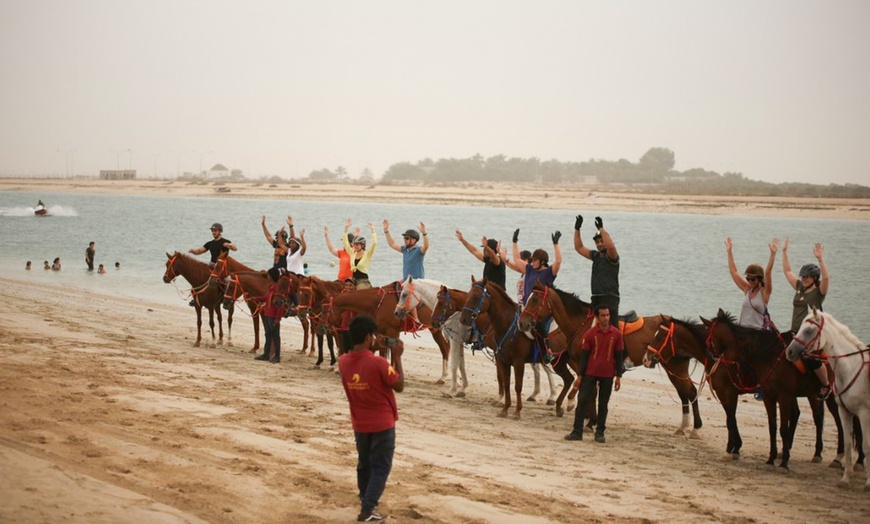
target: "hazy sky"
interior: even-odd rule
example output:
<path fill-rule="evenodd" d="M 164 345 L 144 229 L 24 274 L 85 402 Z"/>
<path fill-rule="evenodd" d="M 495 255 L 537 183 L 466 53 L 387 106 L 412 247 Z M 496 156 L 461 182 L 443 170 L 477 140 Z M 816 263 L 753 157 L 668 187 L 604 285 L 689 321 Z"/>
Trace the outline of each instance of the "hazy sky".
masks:
<path fill-rule="evenodd" d="M 0 0 L 0 174 L 91 174 L 131 163 L 144 176 L 168 176 L 221 163 L 253 175 L 306 176 L 312 169 L 344 167 L 355 177 L 367 166 L 378 176 L 392 163 L 430 158 L 504 155 L 568 161 L 638 159 L 652 146 L 673 149 L 679 170 L 700 167 L 718 172 L 735 171 L 757 180 L 870 184 L 870 2 L 866 1 L 579 1 L 250 1 Z"/>

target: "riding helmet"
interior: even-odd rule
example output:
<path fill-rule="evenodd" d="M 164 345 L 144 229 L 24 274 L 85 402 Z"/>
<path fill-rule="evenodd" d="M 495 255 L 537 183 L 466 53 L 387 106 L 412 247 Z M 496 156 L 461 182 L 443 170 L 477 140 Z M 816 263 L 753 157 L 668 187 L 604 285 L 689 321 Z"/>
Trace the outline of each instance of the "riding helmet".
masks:
<path fill-rule="evenodd" d="M 358 236 L 353 239 L 352 245 L 353 244 L 361 244 L 364 249 L 366 245 L 366 240 L 363 236 Z"/>
<path fill-rule="evenodd" d="M 549 259 L 549 255 L 545 250 L 541 249 L 536 249 L 531 256 L 531 261 L 536 259 L 540 261 L 542 265 L 547 266 Z"/>
<path fill-rule="evenodd" d="M 412 229 L 408 229 L 403 235 L 403 237 L 407 238 L 411 238 L 416 240 L 418 241 L 420 240 L 420 236 L 418 232 L 416 230 Z"/>
<path fill-rule="evenodd" d="M 279 236 L 279 234 L 286 244 L 288 240 L 288 232 L 285 230 L 278 230 L 280 231 L 276 231 L 275 236 L 276 240 Z"/>
<path fill-rule="evenodd" d="M 214 223 L 213 223 L 210 229 L 216 229 L 220 231 L 223 231 L 223 228 L 221 224 L 216 222 Z"/>
<path fill-rule="evenodd" d="M 753 276 L 763 280 L 764 277 L 764 272 L 762 268 L 759 264 L 752 264 L 746 267 L 744 274 L 746 276 Z"/>
<path fill-rule="evenodd" d="M 819 279 L 821 275 L 820 269 L 818 265 L 813 263 L 810 263 L 803 266 L 800 270 L 799 275 L 801 278 L 809 276 L 814 278 Z"/>

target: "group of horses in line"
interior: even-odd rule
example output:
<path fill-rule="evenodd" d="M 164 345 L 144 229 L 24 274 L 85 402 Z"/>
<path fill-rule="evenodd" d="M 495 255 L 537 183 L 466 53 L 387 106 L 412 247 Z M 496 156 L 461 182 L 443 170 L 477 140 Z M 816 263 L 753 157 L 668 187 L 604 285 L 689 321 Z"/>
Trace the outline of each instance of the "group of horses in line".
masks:
<path fill-rule="evenodd" d="M 740 395 L 760 392 L 767 412 L 770 442 L 767 464 L 786 472 L 800 411 L 797 397 L 807 397 L 816 428 L 813 462 L 822 461 L 824 409 L 826 404 L 837 426 L 837 456 L 830 466 L 844 468 L 841 485 L 847 485 L 854 469 L 863 470 L 864 450 L 870 448 L 870 433 L 862 437 L 861 426 L 870 428 L 870 358 L 867 347 L 831 315 L 812 310 L 796 335 L 740 327 L 732 316 L 720 309 L 715 317 L 700 322 L 661 315 L 626 319 L 624 334 L 627 367 L 661 365 L 681 401 L 682 421 L 676 433 L 698 438 L 702 425 L 697 396 L 707 385 L 725 410 L 728 435 L 725 459 L 738 460 L 742 444 L 735 416 Z M 478 346 L 486 346 L 495 364 L 499 388 L 500 417 L 508 416 L 512 403 L 510 392 L 511 370 L 515 376 L 513 417 L 521 418 L 524 367 L 528 362 L 547 371 L 556 417 L 565 415 L 565 401 L 577 373 L 583 334 L 594 325 L 593 307 L 570 292 L 537 284 L 521 308 L 501 286 L 473 278 L 470 290 L 453 289 L 430 279 L 410 279 L 371 289 L 343 292 L 343 283 L 289 274 L 279 280 L 279 294 L 298 297 L 297 315 L 304 328 L 303 354 L 309 346 L 309 333 L 339 334 L 346 326 L 347 315 L 370 314 L 387 344 L 405 332 L 429 329 L 442 355 L 441 385 L 451 376 L 447 397 L 463 397 L 468 384 L 464 362 L 465 346 L 475 339 Z M 266 272 L 254 270 L 225 255 L 212 267 L 181 253 L 168 254 L 164 282 L 170 283 L 179 275 L 189 282 L 197 315 L 197 347 L 201 341 L 201 307 L 208 309 L 213 345 L 223 342 L 220 304 L 228 310 L 227 344 L 231 345 L 232 315 L 236 301 L 243 300 L 250 310 L 254 325 L 254 353 L 259 349 L 259 314 L 262 304 L 253 298 L 265 296 L 271 281 Z M 803 358 L 827 358 L 834 393 L 824 401 L 816 397 L 821 385 L 815 374 L 789 362 Z M 697 385 L 691 376 L 692 359 L 704 366 L 703 378 Z M 553 374 L 562 378 L 563 386 L 557 395 Z M 594 421 L 594 401 L 583 407 Z M 536 327 L 548 324 L 547 333 L 535 335 Z M 215 342 L 214 315 L 218 317 L 219 338 Z M 778 452 L 777 409 L 782 450 Z M 858 451 L 857 461 L 852 460 L 853 439 Z M 320 343 L 317 365 L 323 362 L 323 349 Z M 342 336 L 335 337 L 340 352 L 343 345 Z M 870 491 L 870 473 L 863 488 Z M 573 399 L 568 398 L 567 411 L 572 409 Z M 336 358 L 330 345 L 331 365 Z"/>

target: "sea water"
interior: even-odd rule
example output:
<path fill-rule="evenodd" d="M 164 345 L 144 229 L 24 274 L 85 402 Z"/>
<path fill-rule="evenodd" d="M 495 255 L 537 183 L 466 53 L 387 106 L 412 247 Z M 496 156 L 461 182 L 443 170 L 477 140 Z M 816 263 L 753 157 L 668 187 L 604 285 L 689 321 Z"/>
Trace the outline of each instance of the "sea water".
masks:
<path fill-rule="evenodd" d="M 768 243 L 775 237 L 791 237 L 789 253 L 794 272 L 813 259 L 813 243 L 822 241 L 832 281 L 824 307 L 865 342 L 870 342 L 870 263 L 868 221 L 800 218 L 770 218 L 574 210 L 554 210 L 421 205 L 408 198 L 391 204 L 367 203 L 363 193 L 356 202 L 319 202 L 286 200 L 95 195 L 56 193 L 0 192 L 0 272 L 6 277 L 32 282 L 66 286 L 116 296 L 176 304 L 186 303 L 187 283 L 179 278 L 175 286 L 162 283 L 167 254 L 201 246 L 212 238 L 209 229 L 213 222 L 223 223 L 224 235 L 239 247 L 231 256 L 256 269 L 271 266 L 272 250 L 261 229 L 261 216 L 273 235 L 291 214 L 298 234 L 304 229 L 307 245 L 306 259 L 312 274 L 329 280 L 337 276 L 337 259 L 329 253 L 324 240 L 324 226 L 329 226 L 331 242 L 339 248 L 345 218 L 351 218 L 372 247 L 368 222 L 373 222 L 379 239 L 369 275 L 375 287 L 401 278 L 402 256 L 388 246 L 383 234 L 383 219 L 389 219 L 392 237 L 400 242 L 403 231 L 425 223 L 431 245 L 425 259 L 426 276 L 462 290 L 469 289 L 472 275 L 481 278 L 483 265 L 455 238 L 457 228 L 475 246 L 485 236 L 499 240 L 510 250 L 513 231 L 519 229 L 519 249 L 546 249 L 554 261 L 551 233 L 561 231 L 562 265 L 555 284 L 589 301 L 591 263 L 573 249 L 574 215 L 584 213 L 583 242 L 593 248 L 594 216 L 600 214 L 620 253 L 621 312 L 633 309 L 640 314 L 668 314 L 681 317 L 715 316 L 719 308 L 738 314 L 743 297 L 728 273 L 724 238 L 733 237 L 735 259 L 740 272 L 750 263 L 766 264 L 769 256 Z M 789 327 L 793 294 L 782 272 L 780 252 L 773 273 L 773 292 L 769 307 L 773 319 L 782 330 Z M 83 256 L 90 240 L 96 243 L 95 264 L 105 264 L 106 275 L 87 271 Z M 60 272 L 42 270 L 43 260 L 50 262 L 59 256 L 64 267 Z M 42 198 L 52 216 L 35 217 L 32 207 Z M 517 281 L 518 274 L 508 270 L 509 288 Z M 29 259 L 34 269 L 23 269 Z M 197 258 L 208 262 L 208 253 Z"/>

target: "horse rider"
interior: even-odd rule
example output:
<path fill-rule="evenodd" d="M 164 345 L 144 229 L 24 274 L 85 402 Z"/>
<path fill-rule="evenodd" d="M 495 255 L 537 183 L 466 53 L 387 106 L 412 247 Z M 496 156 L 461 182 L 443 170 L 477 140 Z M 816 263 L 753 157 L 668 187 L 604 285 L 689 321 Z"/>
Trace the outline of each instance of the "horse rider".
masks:
<path fill-rule="evenodd" d="M 271 267 L 281 269 L 285 269 L 287 265 L 287 251 L 280 247 L 279 237 L 281 237 L 284 243 L 287 243 L 288 239 L 288 233 L 282 228 L 276 231 L 273 238 L 266 225 L 266 216 L 262 214 L 261 223 L 263 233 L 267 241 L 273 248 L 273 263 Z"/>
<path fill-rule="evenodd" d="M 423 222 L 419 222 L 419 228 L 423 238 L 423 245 L 419 247 L 420 233 L 413 229 L 406 230 L 403 234 L 403 244 L 401 246 L 394 241 L 389 231 L 389 221 L 385 219 L 383 222 L 383 230 L 389 246 L 403 255 L 403 268 L 401 281 L 405 281 L 409 275 L 416 279 L 425 278 L 424 262 L 424 258 L 429 248 L 429 242 L 425 226 Z"/>
<path fill-rule="evenodd" d="M 575 219 L 574 247 L 578 254 L 592 261 L 591 282 L 591 305 L 593 309 L 600 305 L 608 306 L 610 313 L 610 320 L 612 325 L 618 328 L 618 313 L 620 300 L 619 289 L 619 272 L 620 262 L 619 255 L 611 236 L 603 227 L 603 221 L 601 217 L 595 217 L 595 226 L 598 232 L 592 237 L 596 247 L 594 251 L 584 246 L 580 232 L 583 222 L 583 216 L 578 214 Z"/>
<path fill-rule="evenodd" d="M 483 278 L 498 285 L 504 290 L 506 286 L 506 277 L 505 264 L 500 255 L 500 249 L 499 242 L 494 239 L 488 239 L 484 236 L 481 242 L 481 250 L 474 246 L 465 239 L 458 228 L 455 232 L 457 238 L 471 254 L 484 263 Z"/>
<path fill-rule="evenodd" d="M 355 282 L 355 289 L 371 289 L 372 287 L 369 278 L 369 273 L 370 263 L 377 246 L 377 238 L 374 223 L 370 222 L 368 224 L 371 233 L 372 243 L 370 249 L 366 249 L 366 239 L 358 234 L 350 242 L 348 233 L 343 239 L 343 249 L 349 256 L 350 267 L 352 272 L 352 277 Z M 346 234 L 352 222 L 349 217 L 345 223 L 345 232 Z"/>
<path fill-rule="evenodd" d="M 727 237 L 725 242 L 729 269 L 733 281 L 744 294 L 744 299 L 738 324 L 742 326 L 758 329 L 769 329 L 773 328 L 767 308 L 772 291 L 772 270 L 779 244 L 779 239 L 775 237 L 769 245 L 770 256 L 766 267 L 763 271 L 759 264 L 752 264 L 747 267 L 742 277 L 738 271 L 732 253 L 733 243 L 731 237 Z"/>
<path fill-rule="evenodd" d="M 789 238 L 787 237 L 784 242 L 782 249 L 783 259 L 783 272 L 790 286 L 796 291 L 793 301 L 793 311 L 791 325 L 792 334 L 796 334 L 802 322 L 810 312 L 810 308 L 823 311 L 822 305 L 827 294 L 829 283 L 829 274 L 827 266 L 823 258 L 824 246 L 820 243 L 815 243 L 813 253 L 819 264 L 809 263 L 802 266 L 797 277 L 792 271 L 788 256 Z M 822 361 L 818 359 L 809 359 L 804 361 L 806 366 L 814 371 L 822 385 L 819 396 L 824 399 L 830 394 L 831 390 L 826 366 L 822 366 Z"/>
<path fill-rule="evenodd" d="M 203 246 L 189 249 L 190 254 L 198 255 L 209 251 L 211 256 L 209 266 L 213 267 L 217 261 L 221 253 L 229 251 L 227 250 L 237 251 L 237 247 L 228 239 L 222 237 L 223 228 L 220 223 L 214 222 L 210 228 L 213 236 L 213 239 L 205 243 Z"/>

